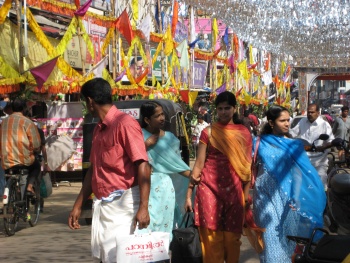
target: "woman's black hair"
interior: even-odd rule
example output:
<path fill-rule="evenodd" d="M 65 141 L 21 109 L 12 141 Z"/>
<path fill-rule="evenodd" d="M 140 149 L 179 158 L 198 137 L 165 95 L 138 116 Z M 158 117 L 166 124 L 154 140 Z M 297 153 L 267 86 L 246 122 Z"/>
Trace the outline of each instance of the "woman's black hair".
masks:
<path fill-rule="evenodd" d="M 94 100 L 96 104 L 101 105 L 112 104 L 112 94 L 111 87 L 108 81 L 107 81 L 102 78 L 94 78 L 84 83 L 81 89 L 81 93 L 86 100 L 89 97 Z"/>
<path fill-rule="evenodd" d="M 216 107 L 221 103 L 226 102 L 230 105 L 236 108 L 237 102 L 235 95 L 232 92 L 226 91 L 221 93 L 216 97 L 215 101 L 215 105 Z M 237 111 L 236 111 L 233 116 L 233 122 L 236 124 L 242 124 L 242 122 L 239 118 Z"/>
<path fill-rule="evenodd" d="M 269 121 L 271 120 L 274 124 L 276 120 L 276 119 L 280 117 L 282 112 L 285 111 L 286 111 L 289 113 L 288 109 L 282 106 L 277 105 L 273 105 L 266 111 L 266 115 L 267 121 Z M 273 132 L 272 128 L 269 123 L 270 122 L 267 122 L 263 127 L 261 133 L 262 134 L 272 134 Z"/>
<path fill-rule="evenodd" d="M 141 105 L 140 109 L 141 119 L 142 119 L 141 126 L 142 128 L 146 128 L 147 126 L 147 124 L 144 119 L 147 118 L 149 118 L 149 120 L 154 113 L 155 113 L 155 109 L 158 107 L 162 107 L 162 105 L 155 101 L 148 101 Z"/>

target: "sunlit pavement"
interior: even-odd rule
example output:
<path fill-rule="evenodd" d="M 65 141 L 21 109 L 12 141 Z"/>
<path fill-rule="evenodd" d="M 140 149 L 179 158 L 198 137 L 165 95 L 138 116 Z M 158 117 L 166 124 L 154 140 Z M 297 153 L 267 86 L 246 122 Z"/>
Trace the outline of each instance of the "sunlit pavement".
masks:
<path fill-rule="evenodd" d="M 67 223 L 68 215 L 81 186 L 81 182 L 75 182 L 70 185 L 66 184 L 61 184 L 57 187 L 53 187 L 53 194 L 49 198 L 45 199 L 44 213 L 41 214 L 38 225 L 34 227 L 30 227 L 28 223 L 20 221 L 18 230 L 14 236 L 9 237 L 5 237 L 2 218 L 0 221 L 0 262 L 14 263 L 23 262 L 31 262 L 35 263 L 48 262 L 52 263 L 71 262 L 91 262 L 90 244 L 91 232 L 91 227 L 85 223 L 84 219 L 80 220 L 81 226 L 80 230 L 73 231 L 68 228 Z M 240 262 L 251 263 L 259 262 L 257 255 L 250 246 L 246 238 L 242 237 L 242 249 Z"/>

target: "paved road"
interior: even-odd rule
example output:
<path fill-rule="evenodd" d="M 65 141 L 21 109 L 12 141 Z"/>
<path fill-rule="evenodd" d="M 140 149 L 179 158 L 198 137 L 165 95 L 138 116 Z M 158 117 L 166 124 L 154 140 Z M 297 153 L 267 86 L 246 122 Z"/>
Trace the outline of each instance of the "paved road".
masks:
<path fill-rule="evenodd" d="M 18 230 L 14 236 L 8 237 L 5 236 L 2 219 L 0 219 L 0 262 L 13 263 L 22 263 L 31 262 L 35 263 L 48 262 L 53 263 L 70 262 L 74 263 L 81 262 L 91 262 L 90 245 L 90 235 L 91 227 L 85 224 L 85 220 L 81 220 L 81 229 L 76 231 L 70 230 L 66 224 L 69 212 L 80 189 L 81 183 L 78 183 L 72 183 L 70 187 L 68 184 L 63 184 L 58 187 L 53 189 L 53 194 L 45 200 L 44 212 L 40 217 L 38 225 L 34 227 L 30 227 L 28 223 L 20 222 Z M 257 255 L 247 242 L 246 238 L 243 237 L 242 253 L 240 263 L 255 263 L 259 262 Z"/>

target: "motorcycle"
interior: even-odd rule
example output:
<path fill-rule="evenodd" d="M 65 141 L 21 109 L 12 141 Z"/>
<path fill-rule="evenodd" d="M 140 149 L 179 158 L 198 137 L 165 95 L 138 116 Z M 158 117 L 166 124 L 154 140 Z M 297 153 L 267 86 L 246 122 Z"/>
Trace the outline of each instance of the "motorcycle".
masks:
<path fill-rule="evenodd" d="M 327 202 L 326 215 L 329 220 L 329 226 L 330 231 L 336 233 L 340 235 L 350 235 L 350 175 L 347 170 L 338 166 L 338 165 L 347 162 L 345 161 L 335 161 L 335 157 L 333 155 L 333 162 L 334 166 L 328 174 L 327 191 Z M 345 141 L 341 139 L 337 138 L 332 141 L 332 146 L 342 147 L 345 145 Z"/>
<path fill-rule="evenodd" d="M 327 203 L 325 217 L 329 218 L 331 223 L 329 229 L 333 232 L 337 232 L 338 235 L 331 235 L 327 230 L 319 228 L 314 229 L 313 232 L 309 238 L 294 236 L 287 236 L 288 239 L 297 243 L 296 249 L 293 262 L 298 263 L 332 263 L 343 262 L 346 257 L 350 254 L 350 175 L 345 170 L 340 168 L 338 171 L 336 165 L 328 176 Z M 334 139 L 332 142 L 332 146 L 339 146 L 342 142 L 338 139 Z M 313 142 L 310 148 L 307 149 L 310 151 L 316 151 L 315 142 Z M 326 140 L 330 137 L 321 135 L 318 139 Z"/>

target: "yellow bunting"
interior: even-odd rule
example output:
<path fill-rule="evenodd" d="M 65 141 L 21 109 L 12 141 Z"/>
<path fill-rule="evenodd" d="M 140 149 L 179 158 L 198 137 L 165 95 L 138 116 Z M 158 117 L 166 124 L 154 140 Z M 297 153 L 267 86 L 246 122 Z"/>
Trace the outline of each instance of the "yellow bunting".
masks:
<path fill-rule="evenodd" d="M 90 38 L 86 31 L 85 27 L 82 22 L 82 18 L 80 16 L 78 19 L 79 26 L 82 34 L 82 36 L 87 46 L 87 50 L 88 50 L 92 58 L 93 60 L 95 56 L 94 45 L 92 43 Z"/>
<path fill-rule="evenodd" d="M 64 53 L 67 47 L 68 43 L 73 37 L 76 33 L 76 29 L 78 25 L 78 21 L 76 17 L 74 16 L 72 19 L 70 24 L 63 37 L 60 42 L 56 48 L 57 53 L 61 55 Z"/>
<path fill-rule="evenodd" d="M 139 13 L 138 6 L 138 2 L 140 1 L 136 0 L 132 0 L 132 7 L 133 15 L 133 19 L 135 23 L 136 24 L 138 20 Z"/>
<path fill-rule="evenodd" d="M 51 44 L 48 40 L 46 36 L 43 32 L 40 27 L 35 20 L 29 8 L 27 10 L 27 16 L 28 24 L 32 30 L 39 42 L 46 50 L 49 55 L 50 58 L 53 58 L 58 55 L 58 53 Z M 75 77 L 81 78 L 82 76 L 75 70 L 61 57 L 59 57 L 59 58 L 56 65 L 66 76 L 70 78 Z"/>
<path fill-rule="evenodd" d="M 104 42 L 103 43 L 101 50 L 103 56 L 107 55 L 106 54 L 106 51 L 112 39 L 115 29 L 113 26 L 112 28 L 110 28 L 107 34 Z"/>

